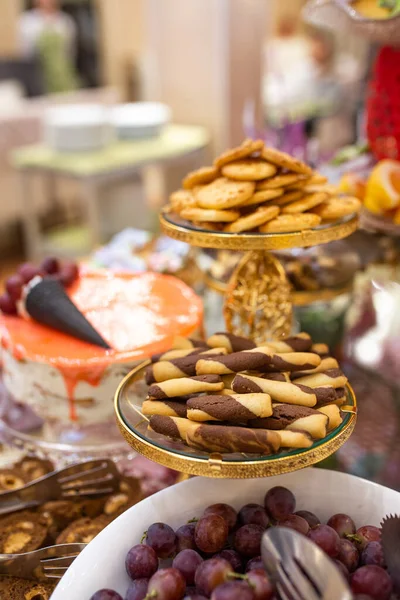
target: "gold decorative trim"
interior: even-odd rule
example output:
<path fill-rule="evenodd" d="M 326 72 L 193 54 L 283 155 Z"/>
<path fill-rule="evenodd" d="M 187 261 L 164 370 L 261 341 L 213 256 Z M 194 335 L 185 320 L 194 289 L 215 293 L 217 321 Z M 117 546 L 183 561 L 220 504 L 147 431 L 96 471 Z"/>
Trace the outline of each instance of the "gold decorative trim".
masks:
<path fill-rule="evenodd" d="M 258 250 L 271 251 L 287 249 L 297 247 L 305 247 L 327 243 L 347 237 L 357 229 L 359 216 L 355 215 L 342 222 L 336 224 L 326 225 L 318 228 L 290 233 L 274 234 L 241 233 L 235 234 L 196 230 L 172 222 L 167 218 L 166 213 L 161 213 L 159 218 L 163 233 L 174 239 L 199 247 L 244 251 L 245 250 Z"/>
<path fill-rule="evenodd" d="M 115 394 L 114 404 L 118 426 L 124 438 L 133 449 L 153 461 L 185 474 L 219 478 L 249 478 L 273 476 L 307 467 L 322 461 L 336 451 L 347 441 L 354 429 L 357 414 L 357 404 L 355 395 L 350 385 L 347 385 L 348 403 L 353 411 L 349 412 L 349 420 L 336 435 L 329 440 L 307 450 L 301 451 L 294 455 L 278 457 L 274 459 L 238 461 L 225 461 L 223 455 L 211 454 L 208 459 L 187 456 L 158 447 L 149 440 L 144 439 L 131 429 L 125 422 L 122 416 L 119 405 L 121 396 L 126 386 L 143 377 L 145 368 L 151 361 L 146 362 L 132 370 L 121 382 Z"/>

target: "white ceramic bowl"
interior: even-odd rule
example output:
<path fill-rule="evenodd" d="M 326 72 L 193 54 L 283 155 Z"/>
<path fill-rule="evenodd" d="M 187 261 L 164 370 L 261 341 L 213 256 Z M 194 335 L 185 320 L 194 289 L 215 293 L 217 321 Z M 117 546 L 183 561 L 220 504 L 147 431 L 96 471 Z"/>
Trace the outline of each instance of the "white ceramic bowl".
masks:
<path fill-rule="evenodd" d="M 159 135 L 164 127 L 171 119 L 171 112 L 168 106 L 160 103 L 143 102 L 132 103 L 124 104 L 114 107 L 111 112 L 111 122 L 117 133 L 117 136 L 122 139 L 133 139 L 151 137 Z"/>
<path fill-rule="evenodd" d="M 57 152 L 72 152 L 91 151 L 100 149 L 107 145 L 113 138 L 113 129 L 109 121 L 110 109 L 106 106 L 95 104 L 71 104 L 52 107 L 46 111 L 44 118 L 44 135 L 45 143 L 52 149 Z"/>
<path fill-rule="evenodd" d="M 124 564 L 126 554 L 131 547 L 140 542 L 143 532 L 154 522 L 165 522 L 175 528 L 185 523 L 191 518 L 201 515 L 203 509 L 216 502 L 227 502 L 238 508 L 249 502 L 263 503 L 265 492 L 275 485 L 282 485 L 291 489 L 296 496 L 298 509 L 307 509 L 316 513 L 323 520 L 327 520 L 333 513 L 342 512 L 350 514 L 358 526 L 369 524 L 378 526 L 382 518 L 389 513 L 398 513 L 400 509 L 400 494 L 390 489 L 353 476 L 333 471 L 311 468 L 283 475 L 262 479 L 232 480 L 194 478 L 166 489 L 132 507 L 112 523 L 95 538 L 74 562 L 55 590 L 51 600 L 88 600 L 95 591 L 104 587 L 114 589 L 124 596 L 129 584 Z"/>

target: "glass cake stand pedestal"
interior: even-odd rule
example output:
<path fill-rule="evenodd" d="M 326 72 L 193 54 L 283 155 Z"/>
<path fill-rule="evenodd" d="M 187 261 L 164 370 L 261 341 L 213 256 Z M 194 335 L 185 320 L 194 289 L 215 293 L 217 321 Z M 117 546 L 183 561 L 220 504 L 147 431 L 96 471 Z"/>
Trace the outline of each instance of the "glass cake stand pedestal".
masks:
<path fill-rule="evenodd" d="M 130 447 L 121 436 L 113 418 L 106 423 L 81 426 L 77 424 L 58 424 L 43 420 L 35 414 L 29 406 L 15 402 L 6 391 L 0 377 L 0 441 L 10 448 L 14 452 L 19 452 L 23 455 L 33 455 L 39 458 L 51 460 L 57 468 L 62 467 L 70 463 L 92 458 L 111 458 L 116 462 L 132 457 L 134 453 Z"/>
<path fill-rule="evenodd" d="M 334 223 L 324 224 L 313 229 L 288 233 L 275 233 L 267 234 L 247 232 L 243 233 L 229 233 L 202 229 L 172 213 L 164 212 L 160 215 L 161 227 L 164 233 L 174 239 L 185 242 L 196 247 L 246 252 L 233 271 L 224 293 L 224 306 L 223 310 L 227 331 L 248 337 L 258 343 L 288 335 L 292 327 L 292 307 L 291 288 L 287 280 L 283 266 L 271 251 L 314 246 L 345 238 L 356 230 L 358 223 L 358 215 L 350 215 Z"/>
<path fill-rule="evenodd" d="M 200 451 L 188 446 L 182 441 L 174 440 L 153 431 L 148 427 L 148 418 L 141 412 L 141 405 L 147 394 L 147 386 L 144 380 L 145 369 L 151 362 L 147 360 L 129 373 L 121 383 L 116 393 L 114 405 L 119 429 L 127 442 L 135 451 L 156 462 L 187 475 L 195 475 L 218 478 L 253 478 L 277 475 L 307 467 L 317 463 L 328 457 L 342 446 L 350 436 L 354 429 L 357 413 L 357 405 L 355 396 L 351 387 L 347 384 L 346 389 L 347 402 L 341 409 L 344 416 L 341 424 L 323 439 L 314 442 L 312 446 L 306 449 L 284 450 L 270 456 L 239 453 L 220 454 Z"/>

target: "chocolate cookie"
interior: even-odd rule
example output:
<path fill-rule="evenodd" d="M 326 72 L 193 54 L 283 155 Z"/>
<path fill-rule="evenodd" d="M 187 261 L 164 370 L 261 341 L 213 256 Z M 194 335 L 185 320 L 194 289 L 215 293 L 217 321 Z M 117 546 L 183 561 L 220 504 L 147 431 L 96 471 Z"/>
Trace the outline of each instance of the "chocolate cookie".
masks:
<path fill-rule="evenodd" d="M 178 379 L 174 379 L 151 385 L 148 391 L 149 398 L 160 400 L 167 398 L 174 398 L 188 394 L 223 390 L 224 384 L 218 375 L 199 375 L 201 376 L 190 377 L 186 377 Z"/>
<path fill-rule="evenodd" d="M 295 384 L 286 382 L 276 381 L 244 374 L 237 374 L 233 382 L 232 387 L 235 392 L 242 393 L 268 393 L 274 401 L 285 403 L 311 407 L 315 406 L 317 402 L 317 398 L 314 390 L 305 386 L 301 387 Z"/>
<path fill-rule="evenodd" d="M 205 396 L 198 396 L 187 401 L 187 416 L 190 420 L 202 422 L 212 420 L 219 421 L 246 422 L 257 417 L 266 417 L 272 413 L 271 397 L 267 394 L 233 394 Z"/>
<path fill-rule="evenodd" d="M 38 549 L 43 546 L 48 534 L 47 528 L 40 520 L 39 515 L 29 511 L 24 511 L 4 517 L 0 521 L 0 553 L 5 554 L 23 553 Z"/>
<path fill-rule="evenodd" d="M 251 349 L 256 347 L 255 343 L 247 338 L 229 333 L 225 332 L 220 332 L 215 334 L 208 338 L 207 343 L 211 348 L 225 347 L 229 353 L 242 351 Z"/>
<path fill-rule="evenodd" d="M 326 436 L 328 420 L 325 415 L 321 415 L 318 411 L 308 407 L 285 404 L 274 404 L 272 415 L 266 418 L 256 419 L 249 422 L 250 427 L 262 428 L 276 430 L 286 429 L 304 431 L 308 433 L 315 439 L 321 439 Z"/>

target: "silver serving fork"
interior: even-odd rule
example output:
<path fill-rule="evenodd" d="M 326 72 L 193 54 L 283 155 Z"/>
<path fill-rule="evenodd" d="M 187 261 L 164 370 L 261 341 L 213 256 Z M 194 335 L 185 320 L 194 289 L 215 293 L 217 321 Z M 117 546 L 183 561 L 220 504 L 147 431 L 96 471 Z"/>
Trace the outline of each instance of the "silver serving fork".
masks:
<path fill-rule="evenodd" d="M 270 529 L 263 535 L 261 547 L 262 558 L 267 572 L 276 584 L 279 595 L 282 600 L 352 600 L 352 595 L 348 586 L 342 575 L 333 562 L 325 554 L 321 549 L 303 535 L 286 527 L 275 527 Z"/>
<path fill-rule="evenodd" d="M 87 544 L 81 543 L 73 543 L 52 546 L 45 548 L 21 554 L 0 554 L 0 574 L 41 581 L 45 579 L 60 579 L 81 551 L 85 548 Z"/>
<path fill-rule="evenodd" d="M 77 463 L 60 470 L 55 471 L 16 490 L 0 493 L 0 515 L 36 506 L 47 501 L 60 499 L 64 500 L 85 497 L 95 497 L 112 493 L 118 490 L 119 482 L 119 476 L 115 465 L 111 460 L 105 459 L 89 460 Z"/>

